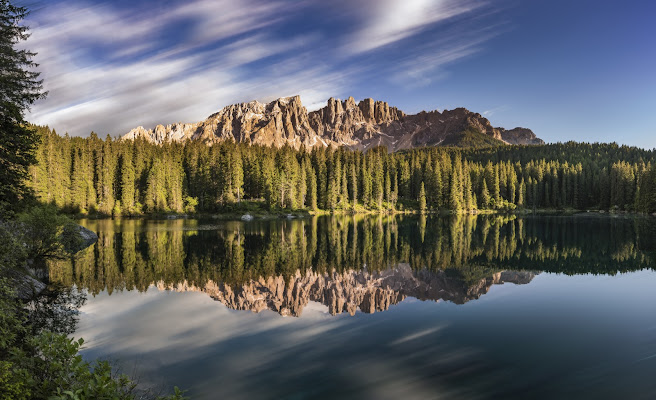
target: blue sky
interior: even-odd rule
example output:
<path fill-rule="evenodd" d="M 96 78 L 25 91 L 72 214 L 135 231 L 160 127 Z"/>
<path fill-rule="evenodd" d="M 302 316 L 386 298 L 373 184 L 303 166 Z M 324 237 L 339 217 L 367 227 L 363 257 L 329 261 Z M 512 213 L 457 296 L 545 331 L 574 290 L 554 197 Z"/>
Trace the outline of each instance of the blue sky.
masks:
<path fill-rule="evenodd" d="M 86 136 L 93 130 L 101 135 L 121 135 L 136 126 L 199 121 L 226 105 L 256 99 L 262 101 L 298 94 L 308 109 L 320 108 L 329 97 L 385 100 L 409 113 L 462 106 L 485 115 L 496 127 L 526 126 L 547 141 L 610 141 L 649 148 L 656 146 L 656 27 L 656 1 L 436 0 L 300 0 L 86 1 L 22 1 L 33 11 L 27 22 L 33 34 L 26 46 L 36 52 L 49 97 L 33 106 L 30 121 L 51 126 L 61 133 Z"/>

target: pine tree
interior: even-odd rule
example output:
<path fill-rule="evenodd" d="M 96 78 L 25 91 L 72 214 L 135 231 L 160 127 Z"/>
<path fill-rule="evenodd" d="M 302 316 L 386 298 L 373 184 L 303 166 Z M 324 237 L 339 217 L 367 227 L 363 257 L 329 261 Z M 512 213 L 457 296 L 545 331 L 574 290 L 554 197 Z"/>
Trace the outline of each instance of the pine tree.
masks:
<path fill-rule="evenodd" d="M 432 177 L 433 181 L 431 185 L 431 190 L 429 194 L 430 202 L 433 208 L 439 208 L 442 204 L 442 195 L 443 191 L 442 182 L 442 174 L 440 166 L 436 159 L 434 164 Z"/>
<path fill-rule="evenodd" d="M 81 149 L 75 147 L 72 152 L 71 159 L 72 157 L 72 168 L 70 182 L 71 182 L 69 201 L 71 208 L 81 213 L 87 213 L 87 187 L 85 167 L 86 167 L 83 157 L 83 153 Z"/>
<path fill-rule="evenodd" d="M 483 187 L 481 193 L 480 202 L 481 200 L 481 208 L 485 209 L 489 208 L 490 204 L 490 194 L 488 189 L 486 180 L 484 178 L 483 181 Z"/>
<path fill-rule="evenodd" d="M 307 167 L 302 164 L 299 170 L 300 171 L 299 175 L 296 189 L 297 197 L 297 206 L 302 209 L 307 208 L 307 195 L 308 189 L 307 180 Z"/>
<path fill-rule="evenodd" d="M 350 194 L 352 207 L 354 210 L 357 204 L 358 194 L 358 187 L 357 176 L 355 164 L 354 162 L 352 165 L 351 163 L 350 174 Z"/>
<path fill-rule="evenodd" d="M 129 215 L 134 212 L 135 190 L 135 176 L 134 167 L 132 161 L 132 152 L 130 147 L 127 147 L 121 155 L 121 202 L 123 213 Z"/>
<path fill-rule="evenodd" d="M 494 184 L 492 190 L 492 197 L 494 200 L 495 206 L 498 206 L 501 202 L 500 176 L 500 169 L 498 164 L 495 169 L 494 176 Z"/>
<path fill-rule="evenodd" d="M 387 203 L 389 209 L 391 202 L 391 183 L 389 169 L 387 169 L 385 174 L 384 185 L 384 196 L 385 200 Z"/>
<path fill-rule="evenodd" d="M 360 172 L 360 181 L 362 185 L 362 193 L 361 200 L 365 207 L 368 207 L 371 201 L 372 187 L 372 178 L 367 167 L 365 160 L 366 157 L 363 157 Z"/>
<path fill-rule="evenodd" d="M 316 175 L 314 169 L 310 167 L 310 171 L 307 175 L 309 191 L 308 192 L 308 203 L 307 201 L 308 207 L 312 210 L 317 210 L 317 182 Z"/>
<path fill-rule="evenodd" d="M 461 210 L 462 206 L 461 199 L 461 193 L 460 184 L 458 181 L 457 176 L 455 173 L 451 178 L 450 190 L 449 201 L 449 206 L 450 210 L 457 212 Z"/>
<path fill-rule="evenodd" d="M 236 149 L 232 149 L 231 153 L 230 162 L 230 177 L 231 185 L 230 189 L 233 195 L 236 199 L 238 203 L 241 202 L 243 192 L 244 176 L 242 160 L 241 153 L 238 148 Z"/>
<path fill-rule="evenodd" d="M 391 197 L 392 208 L 394 209 L 396 208 L 396 204 L 398 200 L 398 182 L 397 175 L 395 172 L 392 176 Z"/>
<path fill-rule="evenodd" d="M 523 208 L 525 204 L 526 188 L 526 187 L 523 177 L 520 183 L 518 195 L 517 199 L 517 203 L 516 203 L 519 208 Z"/>
<path fill-rule="evenodd" d="M 418 202 L 419 200 L 419 210 L 422 215 L 426 212 L 426 195 L 424 183 L 422 180 L 420 187 L 419 196 Z"/>
<path fill-rule="evenodd" d="M 337 205 L 338 201 L 339 193 L 338 180 L 335 174 L 336 172 L 334 167 L 330 169 L 328 180 L 328 197 L 326 206 L 328 210 L 334 211 Z"/>
<path fill-rule="evenodd" d="M 115 169 L 116 167 L 112 147 L 112 141 L 110 136 L 108 135 L 102 146 L 101 155 L 102 153 L 102 163 L 100 185 L 99 208 L 99 212 L 109 215 L 111 214 L 114 207 L 114 187 Z"/>
<path fill-rule="evenodd" d="M 342 171 L 341 184 L 340 205 L 344 208 L 346 208 L 349 202 L 348 183 L 347 174 L 347 170 L 345 167 Z"/>
<path fill-rule="evenodd" d="M 28 14 L 27 8 L 14 6 L 8 1 L 0 1 L 0 72 L 0 141 L 0 217 L 6 212 L 17 210 L 21 200 L 33 195 L 26 182 L 29 177 L 28 172 L 29 166 L 36 162 L 35 151 L 40 139 L 36 130 L 24 122 L 24 114 L 35 101 L 42 98 L 47 94 L 42 91 L 42 81 L 34 68 L 38 65 L 31 60 L 35 53 L 22 49 L 20 43 L 29 37 L 28 28 L 20 23 Z"/>
<path fill-rule="evenodd" d="M 465 162 L 464 166 L 463 179 L 463 203 L 466 211 L 470 211 L 475 209 L 473 198 L 472 186 L 471 177 L 469 170 L 469 164 Z"/>
<path fill-rule="evenodd" d="M 384 187 L 383 166 L 380 157 L 378 153 L 374 153 L 370 170 L 373 175 L 372 196 L 376 206 L 378 210 L 382 210 L 382 204 L 384 196 L 384 192 L 383 185 Z"/>

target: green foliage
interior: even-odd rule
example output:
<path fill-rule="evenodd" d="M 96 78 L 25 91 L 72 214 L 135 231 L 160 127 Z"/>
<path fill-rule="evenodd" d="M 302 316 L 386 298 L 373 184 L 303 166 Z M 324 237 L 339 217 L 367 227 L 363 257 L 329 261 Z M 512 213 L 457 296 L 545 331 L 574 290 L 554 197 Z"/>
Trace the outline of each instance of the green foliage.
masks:
<path fill-rule="evenodd" d="M 83 343 L 82 339 L 75 340 L 62 335 L 49 332 L 44 332 L 31 339 L 30 344 L 35 350 L 35 357 L 30 357 L 27 369 L 33 371 L 33 379 L 38 382 L 35 386 L 33 395 L 38 398 L 61 399 L 132 399 L 135 386 L 126 375 L 113 376 L 111 365 L 107 362 L 99 361 L 92 365 L 82 359 L 79 351 Z"/>
<path fill-rule="evenodd" d="M 419 198 L 419 210 L 422 214 L 426 212 L 426 195 L 424 183 L 422 182 L 421 184 Z"/>
<path fill-rule="evenodd" d="M 445 141 L 440 144 L 444 146 L 452 146 L 462 148 L 471 148 L 492 147 L 503 146 L 504 143 L 485 134 L 474 129 L 468 129 L 457 134 L 451 136 Z"/>
<path fill-rule="evenodd" d="M 25 308 L 16 298 L 8 279 L 0 277 L 0 399 L 137 399 L 136 384 L 125 375 L 114 373 L 111 365 L 107 361 L 85 362 L 79 352 L 83 343 L 82 339 L 75 340 L 67 336 L 70 330 L 65 333 L 58 333 L 36 328 L 33 321 L 34 307 Z M 176 388 L 175 394 L 165 398 L 170 399 L 184 399 L 183 393 Z M 59 309 L 63 305 L 57 302 L 52 307 Z"/>
<path fill-rule="evenodd" d="M 21 48 L 20 43 L 29 37 L 28 28 L 20 24 L 27 15 L 27 9 L 15 6 L 9 1 L 1 0 L 0 5 L 0 72 L 0 215 L 16 210 L 21 201 L 30 196 L 31 192 L 25 183 L 28 176 L 28 167 L 36 162 L 34 151 L 38 143 L 38 138 L 33 129 L 25 125 L 24 113 L 35 101 L 45 96 L 42 90 L 42 82 L 39 78 L 39 73 L 32 70 L 37 66 L 32 60 L 34 53 Z"/>
<path fill-rule="evenodd" d="M 33 207 L 20 214 L 17 221 L 8 221 L 0 224 L 0 399 L 136 399 L 135 383 L 124 375 L 114 373 L 110 364 L 103 361 L 91 363 L 85 362 L 79 352 L 84 341 L 71 339 L 67 335 L 73 332 L 77 310 L 84 299 L 68 290 L 51 292 L 47 290 L 27 303 L 17 299 L 16 286 L 25 279 L 23 268 L 29 260 L 44 259 L 51 261 L 62 260 L 66 248 L 74 244 L 72 239 L 66 236 L 78 237 L 77 226 L 58 214 L 54 206 Z M 182 393 L 177 389 L 171 399 L 182 399 Z"/>
<path fill-rule="evenodd" d="M 640 186 L 636 191 L 637 193 L 635 203 L 636 209 L 641 212 L 648 213 L 656 213 L 656 167 L 652 166 L 640 175 Z"/>
<path fill-rule="evenodd" d="M 57 209 L 53 206 L 34 206 L 30 208 L 18 215 L 18 220 L 19 224 L 16 228 L 21 236 L 21 240 L 24 244 L 26 251 L 32 258 L 37 260 L 52 257 L 60 257 L 65 255 L 65 248 L 75 248 L 78 238 L 76 225 L 70 219 L 63 215 L 59 214 Z"/>
<path fill-rule="evenodd" d="M 32 393 L 27 383 L 29 378 L 26 370 L 18 368 L 12 363 L 8 361 L 0 361 L 0 400 L 14 400 L 29 399 L 32 397 Z"/>
<path fill-rule="evenodd" d="M 187 213 L 195 213 L 198 205 L 198 199 L 194 197 L 188 196 L 186 196 L 184 200 L 184 211 Z"/>

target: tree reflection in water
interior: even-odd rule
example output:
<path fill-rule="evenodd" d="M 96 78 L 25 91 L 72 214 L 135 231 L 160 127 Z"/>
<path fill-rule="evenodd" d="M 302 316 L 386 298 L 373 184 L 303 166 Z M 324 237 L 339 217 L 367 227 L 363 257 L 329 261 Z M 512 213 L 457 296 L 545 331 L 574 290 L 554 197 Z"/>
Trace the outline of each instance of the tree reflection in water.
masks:
<path fill-rule="evenodd" d="M 50 278 L 66 287 L 77 285 L 95 295 L 101 291 L 131 290 L 146 291 L 152 284 L 161 289 L 202 291 L 234 309 L 257 311 L 271 309 L 283 315 L 299 316 L 310 300 L 326 304 L 332 314 L 382 311 L 408 297 L 426 300 L 446 300 L 461 304 L 485 294 L 493 284 L 506 282 L 527 283 L 540 271 L 574 274 L 613 274 L 654 267 L 655 236 L 649 219 L 595 217 L 435 216 L 356 216 L 316 216 L 309 219 L 218 222 L 198 220 L 87 220 L 82 223 L 99 234 L 98 243 L 69 260 L 53 262 L 50 266 Z"/>

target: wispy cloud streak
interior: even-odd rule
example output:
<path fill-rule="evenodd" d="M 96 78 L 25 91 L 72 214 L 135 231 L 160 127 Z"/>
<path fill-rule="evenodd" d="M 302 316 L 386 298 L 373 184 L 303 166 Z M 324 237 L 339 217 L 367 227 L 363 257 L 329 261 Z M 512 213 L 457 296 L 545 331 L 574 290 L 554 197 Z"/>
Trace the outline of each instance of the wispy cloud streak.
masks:
<path fill-rule="evenodd" d="M 192 0 L 165 6 L 145 3 L 120 8 L 111 2 L 100 3 L 70 2 L 56 3 L 36 11 L 29 22 L 33 34 L 26 46 L 37 53 L 49 97 L 35 105 L 29 118 L 34 123 L 48 125 L 62 132 L 85 136 L 91 133 L 119 135 L 138 125 L 152 126 L 158 123 L 199 121 L 226 104 L 255 99 L 268 100 L 281 96 L 300 94 L 309 108 L 316 108 L 330 96 L 346 95 L 362 77 L 373 69 L 386 71 L 391 83 L 399 77 L 434 79 L 436 67 L 475 53 L 484 40 L 466 43 L 453 37 L 455 45 L 444 46 L 448 38 L 410 43 L 392 59 L 384 52 L 388 45 L 409 41 L 451 18 L 476 12 L 481 3 L 476 1 L 457 2 L 448 0 L 404 0 L 364 1 L 353 8 L 352 15 L 340 14 L 318 1 L 301 2 L 252 0 Z M 347 29 L 348 22 L 357 19 L 358 27 Z M 316 15 L 309 23 L 306 15 Z"/>

